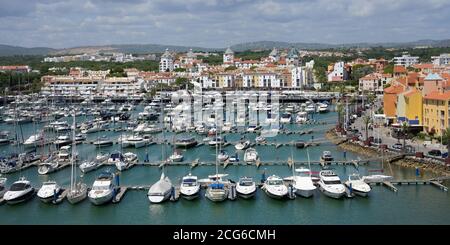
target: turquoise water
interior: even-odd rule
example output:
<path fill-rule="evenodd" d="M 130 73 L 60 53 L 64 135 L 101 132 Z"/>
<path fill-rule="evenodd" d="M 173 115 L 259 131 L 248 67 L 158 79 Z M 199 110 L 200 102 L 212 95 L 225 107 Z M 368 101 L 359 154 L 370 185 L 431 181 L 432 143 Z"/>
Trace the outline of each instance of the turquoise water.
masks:
<path fill-rule="evenodd" d="M 71 205 L 66 201 L 56 206 L 42 203 L 36 198 L 25 203 L 13 206 L 5 205 L 0 206 L 0 224 L 450 224 L 450 195 L 432 186 L 412 186 L 398 186 L 399 191 L 395 193 L 382 186 L 374 186 L 368 198 L 356 197 L 352 199 L 335 200 L 327 197 L 317 191 L 312 199 L 298 198 L 294 200 L 275 200 L 268 197 L 259 189 L 254 199 L 229 201 L 221 203 L 212 203 L 204 197 L 204 189 L 199 199 L 191 201 L 181 199 L 176 202 L 168 202 L 161 204 L 149 204 L 145 191 L 129 190 L 121 202 L 98 207 L 91 204 L 87 199 L 78 205 Z M 251 176 L 259 180 L 263 171 L 267 174 L 276 174 L 283 177 L 291 175 L 291 171 L 287 166 L 262 166 L 258 169 L 254 166 L 231 166 L 224 170 L 221 166 L 218 171 L 229 174 L 229 178 L 236 180 L 241 176 Z M 330 150 L 336 159 L 342 159 L 344 153 L 334 145 L 324 140 L 324 131 L 333 125 L 306 125 L 300 126 L 292 124 L 286 127 L 299 130 L 313 129 L 314 140 L 322 142 L 319 146 L 309 148 L 311 159 L 317 161 L 324 150 Z M 122 173 L 120 180 L 123 185 L 150 185 L 160 178 L 161 171 L 158 167 L 137 166 Z M 277 149 L 272 146 L 255 146 L 263 161 L 285 161 L 293 154 L 295 161 L 306 161 L 306 150 L 283 146 Z M 70 167 L 46 176 L 37 175 L 37 168 L 33 167 L 21 172 L 7 175 L 9 185 L 21 176 L 25 176 L 37 187 L 47 179 L 56 180 L 60 185 L 67 186 L 70 182 Z M 189 162 L 197 158 L 201 161 L 215 161 L 215 149 L 205 146 L 200 146 L 183 152 L 185 160 Z M 140 161 L 144 159 L 147 150 L 151 161 L 160 161 L 162 145 L 154 145 L 138 149 L 128 148 L 123 150 L 138 153 Z M 380 168 L 380 163 L 371 163 L 366 166 L 360 166 L 358 170 L 351 166 L 334 166 L 335 171 L 345 180 L 349 174 L 359 171 L 362 175 L 367 174 L 369 169 Z M 174 183 L 179 183 L 180 179 L 189 172 L 189 166 L 167 166 L 164 171 Z M 415 178 L 414 169 L 407 169 L 394 166 L 384 166 L 387 173 L 392 173 L 397 178 Z M 281 135 L 267 140 L 279 143 L 302 139 L 306 141 L 311 140 L 311 135 Z M 76 147 L 83 159 L 91 157 L 96 154 L 95 148 L 87 143 Z M 215 172 L 215 166 L 199 166 L 191 171 L 202 179 Z M 91 186 L 98 173 L 113 166 L 102 168 L 86 174 L 82 177 L 84 182 Z M 328 122 L 335 122 L 337 117 L 335 113 L 331 112 L 326 114 L 315 115 L 315 119 Z M 34 125 L 28 124 L 22 127 L 25 139 L 34 132 Z M 89 135 L 90 140 L 105 134 L 111 137 L 119 137 L 121 133 L 111 132 Z M 240 134 L 231 134 L 226 137 L 230 141 L 240 139 Z M 0 152 L 10 152 L 14 146 L 0 146 Z M 100 151 L 111 151 L 121 148 L 118 144 Z M 1 124 L 0 129 L 12 130 L 11 125 Z M 231 154 L 235 153 L 234 146 L 224 148 Z M 358 155 L 347 153 L 347 159 L 356 159 Z M 172 151 L 170 146 L 165 146 L 166 155 Z M 171 140 L 174 135 L 166 133 L 166 139 Z M 314 172 L 320 170 L 320 166 L 312 166 Z M 430 174 L 425 174 L 420 178 L 429 178 Z M 254 134 L 246 134 L 250 138 L 255 138 Z M 204 136 L 197 136 L 200 141 Z M 243 159 L 242 151 L 239 158 Z"/>

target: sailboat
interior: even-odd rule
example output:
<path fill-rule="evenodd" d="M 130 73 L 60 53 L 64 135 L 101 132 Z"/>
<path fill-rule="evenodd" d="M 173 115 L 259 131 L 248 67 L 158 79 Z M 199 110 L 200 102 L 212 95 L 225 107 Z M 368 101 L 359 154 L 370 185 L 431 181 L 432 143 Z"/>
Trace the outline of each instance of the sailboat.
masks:
<path fill-rule="evenodd" d="M 74 204 L 78 203 L 83 200 L 87 197 L 87 186 L 86 184 L 81 182 L 81 181 L 77 183 L 76 177 L 77 175 L 77 169 L 75 155 L 76 157 L 75 148 L 76 148 L 75 135 L 76 124 L 75 119 L 75 113 L 74 111 L 73 118 L 73 131 L 72 144 L 71 165 L 71 182 L 70 189 L 67 195 L 67 199 L 69 203 Z"/>
<path fill-rule="evenodd" d="M 295 161 L 293 161 L 292 168 L 293 172 L 293 176 L 291 177 L 285 178 L 291 180 L 292 180 L 296 195 L 308 198 L 309 197 L 311 197 L 316 189 L 316 187 L 313 182 L 311 176 L 309 152 L 307 148 L 307 155 L 308 159 L 309 169 L 303 168 L 302 168 L 295 169 L 295 165 Z M 293 155 L 291 152 L 292 156 L 291 156 L 293 160 Z"/>
<path fill-rule="evenodd" d="M 147 194 L 148 199 L 152 203 L 161 203 L 169 199 L 174 189 L 170 179 L 164 174 L 164 166 L 163 164 L 163 169 L 160 178 L 156 183 L 151 186 Z M 164 144 L 162 144 L 162 145 L 162 161 L 166 161 L 166 163 L 169 162 L 165 159 Z M 164 138 L 164 132 L 163 130 L 162 134 L 163 140 Z M 164 118 L 164 112 L 162 112 L 162 118 Z"/>
<path fill-rule="evenodd" d="M 219 161 L 218 156 L 218 144 L 216 144 L 216 172 L 215 177 L 217 178 L 211 178 L 215 176 L 209 176 L 210 179 L 214 179 L 214 181 L 208 185 L 205 196 L 210 200 L 214 202 L 220 202 L 225 200 L 228 196 L 228 190 L 224 183 L 221 180 L 221 175 L 219 175 L 218 170 Z M 216 139 L 217 137 L 217 130 L 216 132 Z M 217 126 L 217 122 L 216 120 L 216 124 Z"/>

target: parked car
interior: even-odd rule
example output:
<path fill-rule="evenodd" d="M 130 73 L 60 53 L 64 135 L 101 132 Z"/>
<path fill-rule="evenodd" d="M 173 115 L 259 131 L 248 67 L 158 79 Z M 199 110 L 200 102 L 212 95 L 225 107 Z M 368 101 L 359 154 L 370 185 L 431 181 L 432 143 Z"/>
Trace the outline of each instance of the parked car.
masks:
<path fill-rule="evenodd" d="M 393 150 L 394 149 L 399 149 L 397 150 L 403 149 L 403 145 L 400 143 L 396 143 L 392 145 Z"/>
<path fill-rule="evenodd" d="M 430 150 L 428 153 L 428 155 L 437 157 L 441 157 L 442 155 L 441 151 L 439 150 Z"/>

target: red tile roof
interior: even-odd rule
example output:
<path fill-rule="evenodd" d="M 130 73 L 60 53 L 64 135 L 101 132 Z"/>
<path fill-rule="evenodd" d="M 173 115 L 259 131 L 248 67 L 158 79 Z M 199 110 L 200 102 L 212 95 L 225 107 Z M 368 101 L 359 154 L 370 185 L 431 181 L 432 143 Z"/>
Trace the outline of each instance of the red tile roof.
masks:
<path fill-rule="evenodd" d="M 429 95 L 424 96 L 424 99 L 441 100 L 450 100 L 450 91 L 448 91 L 443 93 L 438 91 L 434 91 L 428 94 Z"/>
<path fill-rule="evenodd" d="M 384 89 L 384 93 L 393 94 L 398 94 L 404 91 L 404 87 L 400 85 L 393 85 Z"/>
<path fill-rule="evenodd" d="M 406 73 L 407 71 L 405 67 L 404 66 L 394 65 L 394 73 Z"/>

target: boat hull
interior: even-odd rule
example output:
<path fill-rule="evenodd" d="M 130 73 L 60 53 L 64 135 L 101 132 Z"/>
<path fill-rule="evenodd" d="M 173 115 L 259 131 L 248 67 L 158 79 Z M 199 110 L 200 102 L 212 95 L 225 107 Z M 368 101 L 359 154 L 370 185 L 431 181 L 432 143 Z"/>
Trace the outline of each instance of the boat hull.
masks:
<path fill-rule="evenodd" d="M 331 192 L 325 189 L 320 186 L 319 188 L 323 194 L 331 198 L 336 199 L 340 199 L 344 196 L 345 192 Z"/>
<path fill-rule="evenodd" d="M 32 189 L 31 190 L 24 194 L 20 196 L 14 197 L 16 198 L 6 200 L 7 204 L 9 205 L 13 205 L 21 203 L 30 200 L 34 195 L 36 190 Z"/>
<path fill-rule="evenodd" d="M 250 199 L 254 197 L 256 193 L 256 189 L 253 191 L 248 193 L 246 192 L 240 192 L 237 188 L 236 190 L 236 194 L 241 198 L 246 199 Z"/>
<path fill-rule="evenodd" d="M 219 192 L 217 191 L 212 191 L 208 189 L 205 195 L 210 201 L 215 202 L 221 202 L 226 200 L 228 196 L 228 192 L 227 190 L 223 190 Z"/>
<path fill-rule="evenodd" d="M 276 199 L 280 200 L 284 198 L 285 198 L 286 194 L 284 195 L 277 194 L 270 191 L 266 189 L 265 188 L 265 193 L 270 197 L 274 199 Z"/>
<path fill-rule="evenodd" d="M 70 191 L 67 195 L 67 199 L 70 204 L 76 204 L 84 200 L 87 196 L 87 191 L 83 191 L 85 192 L 73 193 L 73 195 Z"/>
<path fill-rule="evenodd" d="M 306 190 L 296 189 L 296 195 L 307 198 L 309 198 L 313 196 L 315 190 Z"/>
<path fill-rule="evenodd" d="M 171 194 L 170 190 L 169 192 L 164 193 L 164 195 L 146 195 L 148 196 L 148 200 L 152 203 L 158 204 L 156 203 L 161 203 L 169 199 Z"/>
<path fill-rule="evenodd" d="M 112 191 L 107 194 L 108 195 L 98 196 L 94 196 L 96 197 L 89 196 L 89 199 L 92 204 L 97 205 L 97 206 L 106 204 L 110 202 L 111 202 L 112 199 L 114 194 L 113 194 L 114 192 Z"/>

